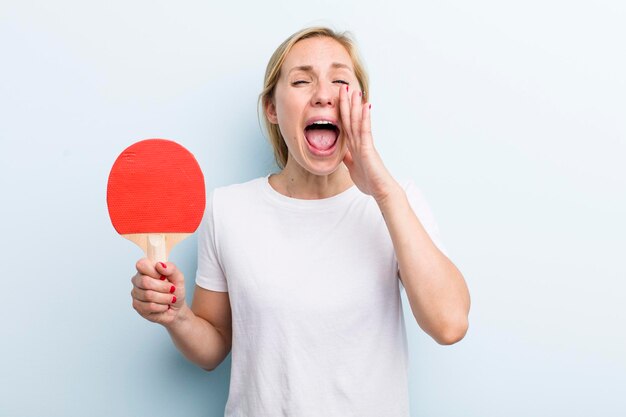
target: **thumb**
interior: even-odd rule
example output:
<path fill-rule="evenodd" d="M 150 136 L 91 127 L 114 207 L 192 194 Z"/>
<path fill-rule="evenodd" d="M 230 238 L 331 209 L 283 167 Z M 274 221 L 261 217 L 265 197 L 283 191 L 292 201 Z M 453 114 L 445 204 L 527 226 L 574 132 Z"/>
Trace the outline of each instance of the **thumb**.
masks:
<path fill-rule="evenodd" d="M 353 166 L 353 159 L 350 150 L 347 150 L 343 160 L 344 164 L 346 165 L 349 170 L 351 170 Z"/>

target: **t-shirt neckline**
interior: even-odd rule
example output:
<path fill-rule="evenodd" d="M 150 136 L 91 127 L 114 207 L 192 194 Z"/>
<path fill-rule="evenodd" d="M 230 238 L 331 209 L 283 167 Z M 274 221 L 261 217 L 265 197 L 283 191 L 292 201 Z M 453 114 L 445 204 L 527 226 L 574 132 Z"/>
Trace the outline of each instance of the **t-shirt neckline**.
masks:
<path fill-rule="evenodd" d="M 269 182 L 270 173 L 268 175 L 260 179 L 262 183 L 262 187 L 265 195 L 275 202 L 285 206 L 302 209 L 327 209 L 343 205 L 346 202 L 356 197 L 359 193 L 358 187 L 354 184 L 344 191 L 333 196 L 321 199 L 301 199 L 289 197 L 280 193 L 273 188 Z"/>

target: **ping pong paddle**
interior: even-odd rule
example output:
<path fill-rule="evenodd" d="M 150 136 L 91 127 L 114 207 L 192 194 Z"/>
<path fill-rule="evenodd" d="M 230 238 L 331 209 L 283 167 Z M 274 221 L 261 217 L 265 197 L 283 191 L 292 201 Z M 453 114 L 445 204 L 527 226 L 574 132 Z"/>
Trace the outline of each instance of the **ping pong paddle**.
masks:
<path fill-rule="evenodd" d="M 111 221 L 116 231 L 125 238 L 137 244 L 152 262 L 165 262 L 173 246 L 195 232 L 200 223 L 204 213 L 206 197 L 203 174 L 195 158 L 187 149 L 173 141 L 162 139 L 147 139 L 136 143 L 125 149 L 117 158 L 109 175 L 107 187 L 107 205 Z"/>

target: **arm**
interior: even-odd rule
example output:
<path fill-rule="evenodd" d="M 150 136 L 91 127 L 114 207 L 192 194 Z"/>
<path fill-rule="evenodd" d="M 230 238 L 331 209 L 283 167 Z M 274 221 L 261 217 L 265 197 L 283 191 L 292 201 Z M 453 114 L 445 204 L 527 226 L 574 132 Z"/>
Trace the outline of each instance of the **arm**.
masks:
<path fill-rule="evenodd" d="M 343 131 L 347 138 L 347 150 L 344 160 L 353 181 L 362 192 L 372 196 L 378 204 L 383 215 L 392 240 L 399 266 L 399 271 L 415 318 L 420 327 L 441 344 L 452 344 L 463 338 L 468 328 L 468 316 L 470 304 L 469 292 L 461 274 L 448 258 L 438 250 L 419 221 L 409 204 L 406 194 L 389 173 L 374 146 L 371 131 L 371 104 L 362 101 L 362 93 L 355 91 L 350 95 L 347 89 L 341 88 L 339 97 Z"/>
<path fill-rule="evenodd" d="M 137 263 L 137 274 L 132 278 L 133 288 L 132 292 L 133 306 L 141 316 L 150 321 L 163 325 L 169 333 L 175 345 L 187 359 L 207 370 L 214 370 L 230 352 L 231 346 L 232 323 L 229 296 L 227 292 L 215 292 L 196 286 L 192 307 L 188 307 L 185 301 L 185 293 L 184 276 L 173 263 L 152 265 L 146 258 Z"/>
<path fill-rule="evenodd" d="M 187 359 L 208 371 L 214 370 L 226 357 L 230 351 L 232 346 L 231 313 L 228 293 L 211 291 L 195 286 L 194 295 L 191 309 L 185 305 L 181 309 L 180 313 L 172 324 L 166 327 L 175 345 Z"/>
<path fill-rule="evenodd" d="M 397 184 L 386 196 L 378 202 L 390 234 L 398 262 L 400 275 L 414 316 L 419 326 L 439 343 L 447 345 L 455 343 L 462 339 L 467 332 L 470 303 L 469 292 L 462 274 L 450 260 L 436 247 L 413 211 L 403 189 Z"/>

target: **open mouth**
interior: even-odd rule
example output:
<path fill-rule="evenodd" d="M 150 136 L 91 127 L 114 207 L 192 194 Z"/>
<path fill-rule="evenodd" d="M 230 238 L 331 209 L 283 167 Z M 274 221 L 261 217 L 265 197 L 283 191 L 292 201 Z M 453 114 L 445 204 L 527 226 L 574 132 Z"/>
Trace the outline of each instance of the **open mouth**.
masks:
<path fill-rule="evenodd" d="M 325 154 L 331 152 L 338 139 L 340 131 L 338 127 L 332 122 L 325 120 L 318 120 L 306 126 L 304 133 L 306 139 L 311 148 L 319 153 L 323 153 Z"/>

